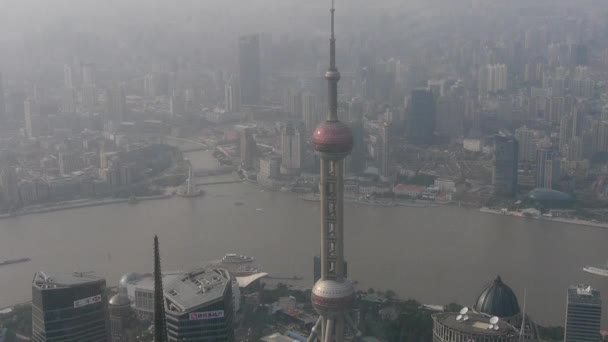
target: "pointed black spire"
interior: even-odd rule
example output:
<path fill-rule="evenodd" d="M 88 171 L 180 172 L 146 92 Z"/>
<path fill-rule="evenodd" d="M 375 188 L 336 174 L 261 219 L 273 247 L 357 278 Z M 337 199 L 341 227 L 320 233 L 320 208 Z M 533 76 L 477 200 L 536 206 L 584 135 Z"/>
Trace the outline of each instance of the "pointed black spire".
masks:
<path fill-rule="evenodd" d="M 162 277 L 160 260 L 158 237 L 155 234 L 154 241 L 154 342 L 167 342 L 166 321 L 165 316 L 164 297 L 162 283 Z"/>

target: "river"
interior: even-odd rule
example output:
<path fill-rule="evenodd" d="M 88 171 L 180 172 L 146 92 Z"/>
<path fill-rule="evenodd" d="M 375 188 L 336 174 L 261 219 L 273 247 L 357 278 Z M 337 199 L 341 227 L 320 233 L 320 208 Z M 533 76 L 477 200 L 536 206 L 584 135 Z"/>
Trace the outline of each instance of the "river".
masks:
<path fill-rule="evenodd" d="M 319 203 L 302 201 L 292 194 L 261 191 L 255 186 L 243 183 L 206 186 L 206 196 L 192 199 L 182 198 L 142 202 L 136 205 L 118 204 L 30 215 L 0 220 L 0 260 L 30 256 L 32 262 L 0 267 L 0 307 L 31 300 L 31 278 L 37 270 L 67 271 L 94 271 L 107 278 L 108 285 L 116 285 L 121 274 L 128 272 L 151 272 L 153 267 L 152 252 L 154 233 L 159 235 L 163 269 L 167 270 L 187 268 L 232 252 L 254 256 L 265 271 L 286 276 L 302 276 L 308 285 L 312 282 L 313 256 L 319 249 Z M 392 289 L 404 298 L 413 298 L 428 304 L 446 304 L 452 301 L 470 306 L 483 286 L 498 274 L 514 289 L 522 306 L 524 288 L 527 292 L 527 309 L 535 320 L 544 324 L 563 324 L 567 289 L 570 284 L 587 283 L 599 289 L 604 297 L 608 296 L 608 280 L 581 272 L 582 265 L 603 263 L 607 257 L 606 246 L 608 230 L 604 229 L 494 215 L 450 206 L 428 208 L 378 207 L 346 203 L 346 255 L 350 277 L 359 282 L 359 288 Z M 196 167 L 211 167 L 215 162 L 206 151 L 189 153 L 190 159 Z"/>

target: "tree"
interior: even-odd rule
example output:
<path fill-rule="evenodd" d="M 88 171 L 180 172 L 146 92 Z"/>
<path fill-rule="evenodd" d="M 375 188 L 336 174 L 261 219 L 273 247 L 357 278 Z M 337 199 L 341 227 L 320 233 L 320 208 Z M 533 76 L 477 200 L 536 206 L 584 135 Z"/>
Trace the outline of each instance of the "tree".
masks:
<path fill-rule="evenodd" d="M 392 290 L 391 291 L 390 289 L 385 292 L 384 296 L 387 300 L 391 300 L 395 298 L 396 297 L 396 293 Z"/>
<path fill-rule="evenodd" d="M 371 287 L 367 290 L 367 294 L 371 294 L 370 295 L 375 293 L 375 292 L 374 288 L 371 288 Z"/>

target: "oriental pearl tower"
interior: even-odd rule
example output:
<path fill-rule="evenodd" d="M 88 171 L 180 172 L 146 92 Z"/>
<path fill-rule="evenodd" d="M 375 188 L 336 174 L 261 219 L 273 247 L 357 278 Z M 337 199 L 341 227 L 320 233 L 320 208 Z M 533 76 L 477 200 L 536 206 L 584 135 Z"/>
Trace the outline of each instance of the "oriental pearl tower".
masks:
<path fill-rule="evenodd" d="M 337 111 L 337 85 L 341 75 L 336 66 L 335 53 L 334 18 L 335 8 L 332 0 L 331 15 L 330 66 L 324 77 L 328 81 L 329 101 L 327 120 L 319 125 L 315 130 L 312 139 L 314 150 L 320 154 L 321 164 L 320 170 L 321 226 L 321 277 L 312 290 L 311 300 L 315 309 L 320 315 L 308 338 L 308 342 L 318 341 L 325 342 L 340 342 L 344 340 L 346 324 L 357 338 L 360 334 L 350 316 L 350 311 L 354 302 L 355 294 L 353 285 L 344 275 L 344 200 L 343 196 L 344 188 L 343 180 L 344 168 L 344 159 L 351 152 L 353 145 L 353 136 L 349 127 L 338 120 Z"/>

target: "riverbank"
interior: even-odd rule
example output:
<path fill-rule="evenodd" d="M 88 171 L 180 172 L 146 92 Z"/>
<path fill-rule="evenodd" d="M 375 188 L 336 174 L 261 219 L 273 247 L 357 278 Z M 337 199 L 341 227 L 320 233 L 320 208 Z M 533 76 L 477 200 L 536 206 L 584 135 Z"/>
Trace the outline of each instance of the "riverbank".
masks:
<path fill-rule="evenodd" d="M 591 221 L 572 218 L 573 219 L 545 216 L 527 215 L 522 212 L 518 211 L 510 211 L 502 209 L 494 209 L 483 207 L 478 210 L 483 213 L 493 214 L 500 215 L 530 219 L 545 221 L 556 222 L 577 225 L 608 229 L 608 223 L 595 222 Z"/>
<path fill-rule="evenodd" d="M 145 196 L 130 198 L 108 199 L 104 199 L 94 200 L 90 199 L 62 202 L 41 206 L 25 208 L 21 209 L 20 211 L 6 214 L 1 214 L 0 219 L 3 219 L 21 216 L 33 214 L 45 213 L 49 212 L 97 206 L 100 206 L 119 203 L 130 203 L 135 200 L 137 202 L 153 200 L 164 199 L 174 197 L 171 195 L 156 195 L 152 196 Z"/>
<path fill-rule="evenodd" d="M 418 208 L 435 207 L 442 203 L 422 201 L 417 200 L 415 201 L 395 201 L 387 200 L 369 199 L 353 197 L 345 197 L 345 202 L 350 203 L 360 204 L 373 206 L 388 207 L 413 207 Z M 316 202 L 320 201 L 320 195 L 316 194 L 305 194 L 299 196 L 300 199 L 306 201 Z"/>

